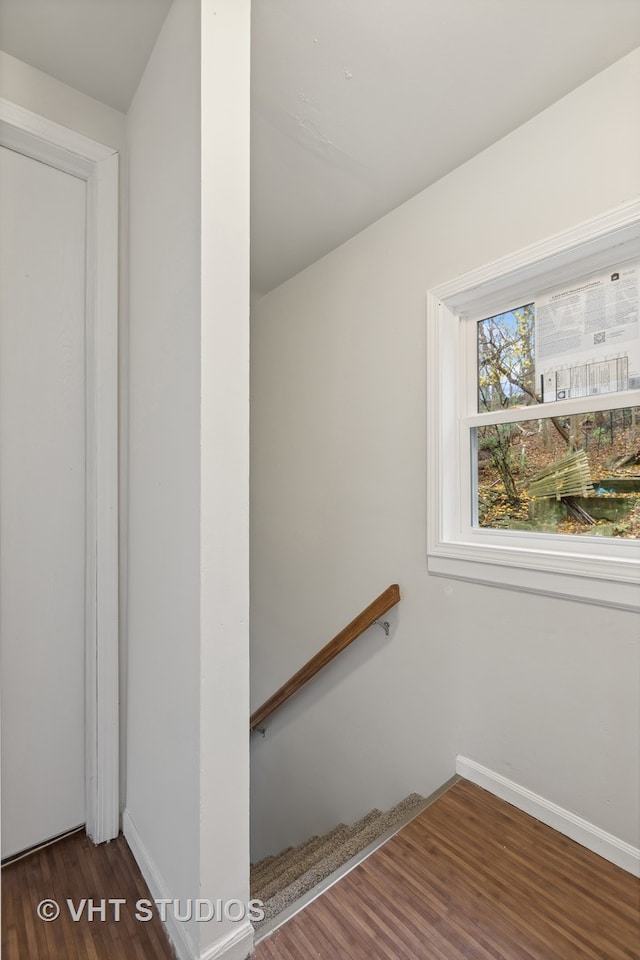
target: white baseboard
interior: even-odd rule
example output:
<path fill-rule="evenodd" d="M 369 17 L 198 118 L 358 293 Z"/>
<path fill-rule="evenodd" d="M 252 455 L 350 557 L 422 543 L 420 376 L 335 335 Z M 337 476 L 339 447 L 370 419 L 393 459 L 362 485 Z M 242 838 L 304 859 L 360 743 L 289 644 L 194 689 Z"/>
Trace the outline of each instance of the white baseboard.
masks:
<path fill-rule="evenodd" d="M 148 853 L 136 826 L 128 810 L 125 809 L 123 816 L 123 833 L 146 882 L 153 899 L 163 899 L 170 896 L 167 892 L 167 887 L 155 863 Z M 199 952 L 196 946 L 188 935 L 186 925 L 177 921 L 169 910 L 164 926 L 179 959 L 180 960 L 199 960 Z"/>
<path fill-rule="evenodd" d="M 640 850 L 569 811 L 509 779 L 474 761 L 459 755 L 456 760 L 456 774 L 476 784 L 575 841 L 635 876 L 640 876 Z"/>
<path fill-rule="evenodd" d="M 189 935 L 187 925 L 178 921 L 168 910 L 165 929 L 179 960 L 246 960 L 253 948 L 254 940 L 254 931 L 249 919 L 239 923 L 231 933 L 224 936 L 207 948 L 202 953 Z M 124 810 L 122 823 L 123 833 L 146 882 L 152 898 L 160 900 L 169 898 L 168 888 L 153 860 L 148 853 L 137 828 L 128 810 Z"/>
<path fill-rule="evenodd" d="M 246 960 L 254 949 L 254 930 L 251 922 L 247 920 L 242 923 L 228 936 L 213 944 L 201 954 L 200 960 Z"/>

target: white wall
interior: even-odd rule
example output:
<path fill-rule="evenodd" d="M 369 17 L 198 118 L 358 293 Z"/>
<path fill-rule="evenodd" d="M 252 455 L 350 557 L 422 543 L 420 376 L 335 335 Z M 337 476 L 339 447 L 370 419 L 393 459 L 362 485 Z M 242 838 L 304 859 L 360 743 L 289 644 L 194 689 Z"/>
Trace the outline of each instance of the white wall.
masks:
<path fill-rule="evenodd" d="M 126 811 L 168 897 L 194 897 L 199 877 L 199 699 L 200 623 L 199 619 L 200 375 L 200 198 L 199 103 L 200 99 L 199 10 L 196 0 L 179 0 L 170 11 L 128 112 L 130 296 L 129 307 L 129 479 L 127 788 Z M 189 933 L 194 944 L 199 936 L 194 923 Z"/>
<path fill-rule="evenodd" d="M 252 852 L 255 858 L 377 805 L 388 805 L 410 790 L 431 791 L 453 773 L 457 752 L 488 766 L 631 843 L 638 845 L 639 625 L 633 614 L 427 576 L 425 537 L 425 292 L 434 286 L 608 210 L 640 193 L 640 130 L 634 121 L 640 105 L 640 53 L 639 49 L 253 305 L 252 324 L 252 707 L 256 706 L 385 586 L 398 580 L 403 594 L 388 642 L 376 627 L 271 722 L 265 740 L 255 736 L 252 748 Z"/>
<path fill-rule="evenodd" d="M 249 832 L 249 236 L 250 0 L 202 0 L 201 213 L 201 443 L 200 606 L 201 628 L 200 703 L 200 797 L 201 897 L 248 900 Z M 200 946 L 203 951 L 214 941 L 230 937 L 227 956 L 247 956 L 253 936 L 250 926 L 201 924 Z"/>
<path fill-rule="evenodd" d="M 248 226 L 248 157 L 249 3 L 223 0 L 214 6 L 202 0 L 174 0 L 128 114 L 130 206 L 128 721 L 126 831 L 154 896 L 248 901 Z M 197 956 L 231 946 L 232 956 L 247 956 L 253 937 L 249 925 L 215 922 L 169 925 L 179 956 Z"/>
<path fill-rule="evenodd" d="M 122 645 L 122 688 L 129 710 L 128 723 L 123 708 L 122 753 L 127 772 L 125 826 L 154 895 L 248 901 L 248 608 L 249 128 L 250 0 L 175 0 L 127 117 L 0 51 L 0 95 L 121 151 L 121 355 L 121 637 L 131 636 L 130 649 Z M 252 932 L 246 924 L 212 922 L 170 930 L 182 957 L 223 952 L 231 959 L 249 954 Z M 127 504 L 131 504 L 130 539 L 127 551 Z M 131 302 L 131 337 L 126 319 Z M 128 174 L 131 178 L 129 231 Z"/>

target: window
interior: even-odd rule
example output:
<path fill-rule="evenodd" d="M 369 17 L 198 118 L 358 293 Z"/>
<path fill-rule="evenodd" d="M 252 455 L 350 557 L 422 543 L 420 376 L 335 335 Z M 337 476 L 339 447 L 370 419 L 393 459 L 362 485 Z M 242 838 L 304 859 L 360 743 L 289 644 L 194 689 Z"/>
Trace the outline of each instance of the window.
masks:
<path fill-rule="evenodd" d="M 640 609 L 640 328 L 638 294 L 640 263 L 640 203 L 635 203 L 432 291 L 427 296 L 428 377 L 428 569 L 432 573 L 632 609 Z"/>

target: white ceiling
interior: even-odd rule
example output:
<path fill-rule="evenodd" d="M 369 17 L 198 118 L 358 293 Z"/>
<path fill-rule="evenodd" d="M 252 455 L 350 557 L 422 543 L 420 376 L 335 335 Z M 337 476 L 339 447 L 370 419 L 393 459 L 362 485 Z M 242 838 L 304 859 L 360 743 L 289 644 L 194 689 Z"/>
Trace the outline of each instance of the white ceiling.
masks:
<path fill-rule="evenodd" d="M 640 44 L 640 0 L 252 0 L 252 286 L 257 293 L 271 289 L 501 137 Z M 0 0 L 0 48 L 121 111 L 127 109 L 171 0 Z"/>
<path fill-rule="evenodd" d="M 254 290 L 267 291 L 485 148 L 640 44 L 640 2 L 636 0 L 254 0 L 253 24 L 252 221 Z"/>
<path fill-rule="evenodd" d="M 0 46 L 2 50 L 92 97 L 102 101 L 121 111 L 127 111 L 172 0 L 0 0 Z"/>

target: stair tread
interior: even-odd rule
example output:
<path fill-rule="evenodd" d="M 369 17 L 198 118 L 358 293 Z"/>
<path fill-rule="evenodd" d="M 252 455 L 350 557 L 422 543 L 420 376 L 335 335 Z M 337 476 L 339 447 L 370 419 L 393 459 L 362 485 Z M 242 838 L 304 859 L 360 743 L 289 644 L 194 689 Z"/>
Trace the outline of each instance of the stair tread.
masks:
<path fill-rule="evenodd" d="M 288 879 L 285 871 L 280 876 L 280 883 L 271 883 L 263 888 L 265 895 L 258 898 L 264 901 L 265 918 L 262 922 L 256 925 L 256 929 L 277 915 L 361 851 L 381 835 L 394 826 L 415 808 L 422 803 L 424 798 L 417 794 L 412 794 L 384 813 L 374 809 L 354 825 L 347 836 L 341 837 L 337 844 L 330 844 L 326 853 L 287 883 L 282 882 Z M 323 844 L 319 849 L 325 849 Z"/>
<path fill-rule="evenodd" d="M 262 873 L 256 876 L 252 872 L 250 882 L 252 896 L 257 897 L 262 896 L 259 892 L 279 878 L 284 873 L 290 869 L 292 863 L 294 864 L 307 855 L 325 839 L 319 835 L 315 835 L 299 845 L 291 848 L 284 854 L 278 856 L 273 864 Z"/>
<path fill-rule="evenodd" d="M 274 876 L 278 874 L 290 858 L 297 855 L 300 848 L 313 842 L 318 839 L 316 835 L 297 846 L 293 845 L 286 848 L 277 854 L 267 858 L 255 865 L 251 867 L 250 876 L 250 884 L 253 890 L 254 884 L 263 881 L 264 876 Z"/>
<path fill-rule="evenodd" d="M 264 900 L 268 899 L 278 890 L 290 884 L 299 876 L 304 873 L 325 856 L 327 851 L 332 849 L 337 842 L 342 843 L 354 834 L 373 818 L 379 816 L 380 812 L 376 810 L 370 812 L 360 821 L 350 826 L 341 824 L 321 836 L 317 837 L 295 849 L 289 857 L 283 867 L 264 877 L 252 889 L 252 897 Z"/>

